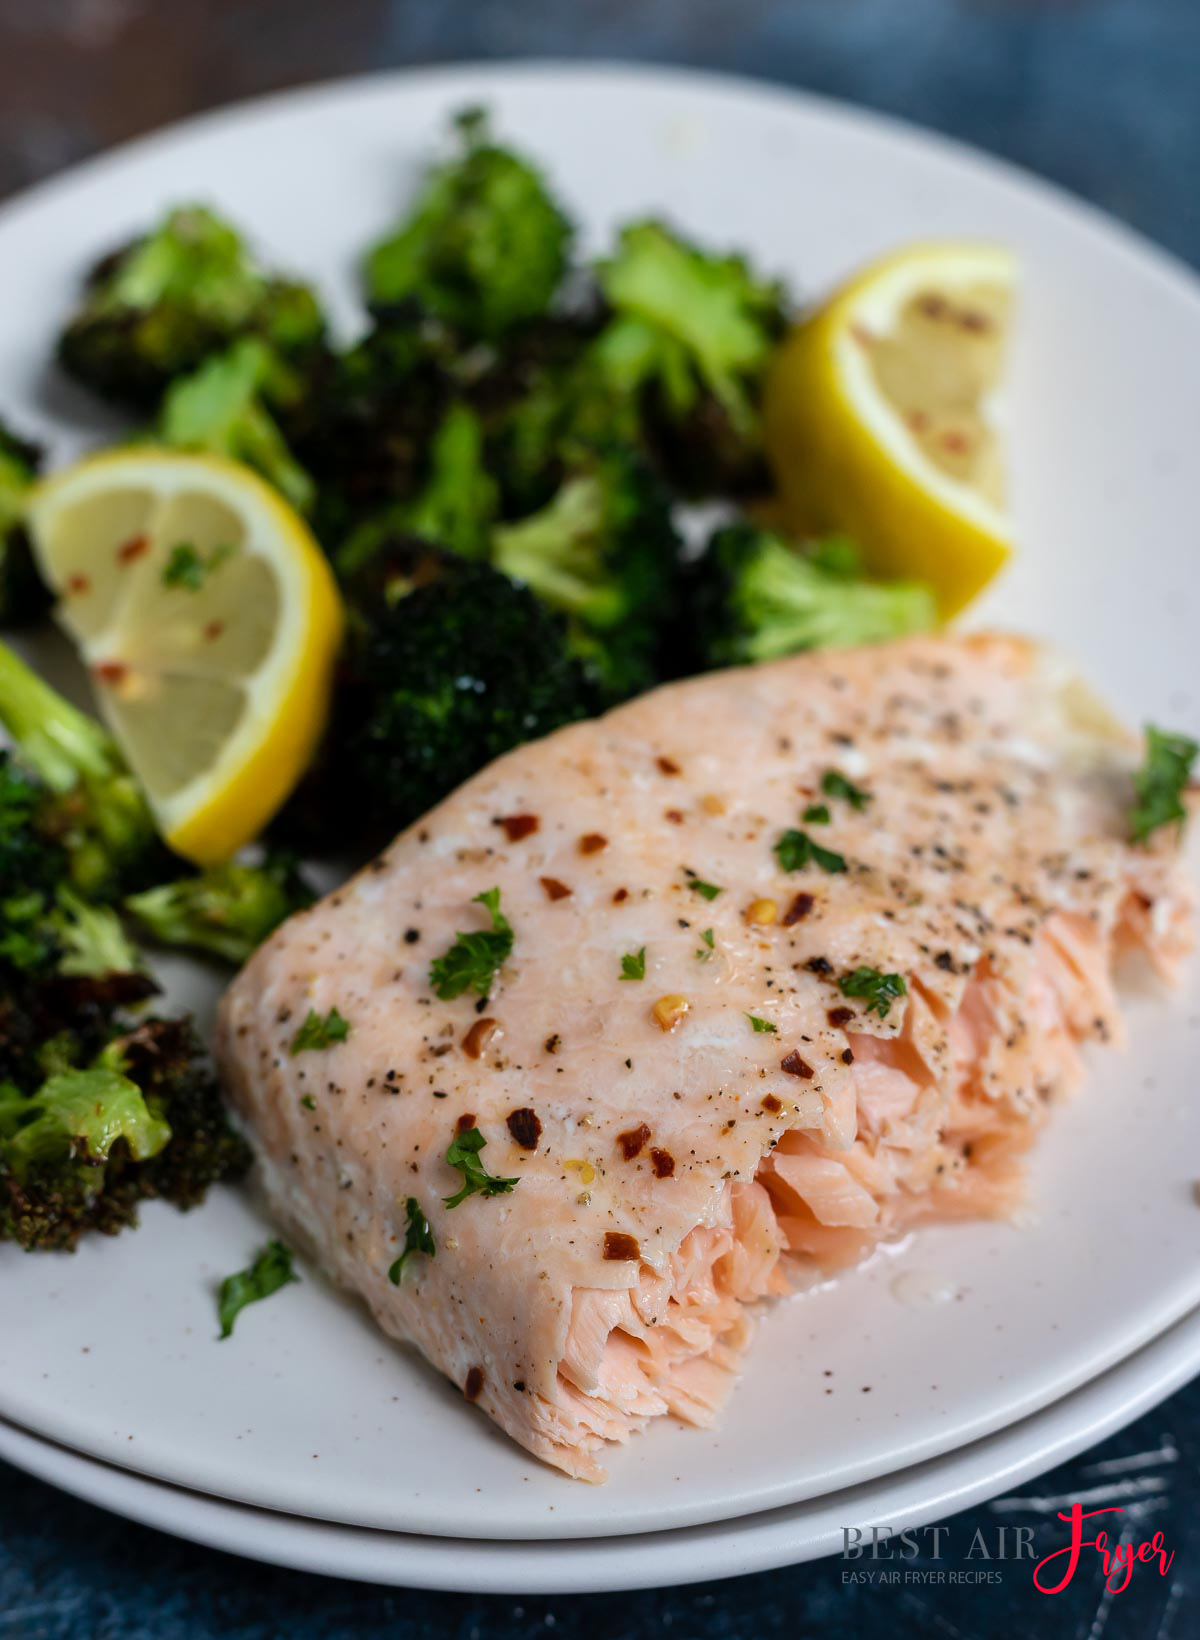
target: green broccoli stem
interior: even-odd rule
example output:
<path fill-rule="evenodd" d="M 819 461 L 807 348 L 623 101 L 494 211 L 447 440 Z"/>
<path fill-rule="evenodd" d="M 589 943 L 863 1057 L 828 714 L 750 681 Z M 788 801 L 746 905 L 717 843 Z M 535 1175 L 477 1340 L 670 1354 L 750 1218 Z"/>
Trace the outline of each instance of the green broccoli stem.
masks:
<path fill-rule="evenodd" d="M 590 474 L 568 480 L 545 508 L 525 520 L 496 528 L 493 537 L 493 564 L 507 576 L 525 584 L 546 603 L 599 629 L 611 626 L 624 611 L 622 591 L 607 578 L 604 545 L 608 509 L 603 484 Z"/>

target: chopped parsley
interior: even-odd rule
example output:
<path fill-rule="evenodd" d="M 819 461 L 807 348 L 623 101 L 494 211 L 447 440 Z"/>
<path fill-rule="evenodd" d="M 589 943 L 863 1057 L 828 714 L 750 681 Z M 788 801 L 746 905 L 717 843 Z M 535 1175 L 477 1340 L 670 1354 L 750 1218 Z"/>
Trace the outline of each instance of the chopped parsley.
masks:
<path fill-rule="evenodd" d="M 860 812 L 864 810 L 872 800 L 872 794 L 858 787 L 837 770 L 828 770 L 822 778 L 822 789 L 826 795 L 848 801 L 854 809 Z"/>
<path fill-rule="evenodd" d="M 746 1014 L 755 1033 L 769 1033 L 773 1034 L 777 1032 L 776 1024 L 754 1015 Z"/>
<path fill-rule="evenodd" d="M 889 1012 L 892 1001 L 908 993 L 905 979 L 899 974 L 884 974 L 873 968 L 861 966 L 852 972 L 842 976 L 839 981 L 839 988 L 845 997 L 865 1000 L 867 1013 L 874 1011 L 883 1019 Z"/>
<path fill-rule="evenodd" d="M 200 590 L 208 576 L 235 551 L 230 544 L 216 545 L 206 559 L 191 542 L 181 542 L 173 546 L 161 573 L 162 584 L 167 587 L 196 591 Z"/>
<path fill-rule="evenodd" d="M 351 1027 L 335 1006 L 323 1017 L 310 1008 L 304 1021 L 292 1039 L 290 1051 L 293 1056 L 305 1051 L 326 1049 L 348 1037 Z"/>
<path fill-rule="evenodd" d="M 1144 764 L 1135 779 L 1137 802 L 1130 815 L 1131 836 L 1135 842 L 1142 843 L 1161 825 L 1186 821 L 1188 812 L 1181 800 L 1181 794 L 1189 780 L 1192 767 L 1200 748 L 1196 742 L 1184 736 L 1167 732 L 1148 726 L 1146 732 L 1146 755 Z"/>
<path fill-rule="evenodd" d="M 710 959 L 713 953 L 714 943 L 714 930 L 710 928 L 703 931 L 700 936 L 703 945 L 697 949 L 695 955 L 699 960 L 706 961 Z"/>
<path fill-rule="evenodd" d="M 407 1226 L 404 1251 L 391 1265 L 388 1272 L 389 1280 L 395 1285 L 400 1285 L 406 1262 L 415 1254 L 423 1254 L 433 1258 L 436 1252 L 436 1245 L 430 1225 L 419 1203 L 415 1198 L 409 1197 L 406 1202 Z"/>
<path fill-rule="evenodd" d="M 774 851 L 781 867 L 788 872 L 800 870 L 812 862 L 829 874 L 845 873 L 848 869 L 846 859 L 840 854 L 822 847 L 816 843 L 803 831 L 788 829 L 774 845 Z"/>
<path fill-rule="evenodd" d="M 479 1153 L 488 1143 L 479 1128 L 471 1128 L 455 1136 L 444 1155 L 447 1164 L 461 1173 L 464 1181 L 462 1188 L 454 1195 L 444 1199 L 444 1205 L 450 1210 L 474 1194 L 491 1197 L 511 1192 L 519 1182 L 519 1178 L 502 1178 L 491 1176 L 479 1158 Z"/>
<path fill-rule="evenodd" d="M 496 973 L 511 954 L 514 940 L 513 928 L 500 910 L 500 889 L 493 888 L 474 897 L 472 903 L 481 903 L 489 913 L 492 926 L 490 930 L 457 934 L 455 943 L 446 953 L 431 964 L 429 975 L 430 983 L 441 1000 L 453 1000 L 469 989 L 485 999 L 489 995 Z"/>
<path fill-rule="evenodd" d="M 689 887 L 708 901 L 713 901 L 722 891 L 721 887 L 704 881 L 694 876 L 689 879 Z"/>
<path fill-rule="evenodd" d="M 243 1308 L 270 1296 L 284 1286 L 299 1280 L 292 1269 L 292 1252 L 281 1242 L 273 1239 L 258 1254 L 249 1268 L 227 1277 L 221 1284 L 218 1307 L 221 1328 L 220 1339 L 231 1336 L 236 1318 Z"/>
<path fill-rule="evenodd" d="M 310 1112 L 316 1110 L 316 1102 L 314 1097 L 310 1094 L 305 1094 L 300 1100 L 301 1107 Z"/>
<path fill-rule="evenodd" d="M 621 969 L 620 980 L 625 981 L 642 981 L 645 976 L 645 967 L 646 949 L 644 945 L 638 952 L 625 955 L 621 957 Z"/>
<path fill-rule="evenodd" d="M 803 814 L 803 819 L 807 823 L 829 824 L 831 819 L 830 810 L 826 804 L 815 804 L 807 806 Z"/>

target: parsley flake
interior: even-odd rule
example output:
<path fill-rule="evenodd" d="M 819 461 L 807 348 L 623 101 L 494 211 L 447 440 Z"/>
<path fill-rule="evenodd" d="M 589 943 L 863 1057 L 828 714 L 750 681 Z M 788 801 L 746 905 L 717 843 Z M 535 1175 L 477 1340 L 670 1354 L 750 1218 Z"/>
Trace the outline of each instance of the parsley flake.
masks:
<path fill-rule="evenodd" d="M 800 870 L 812 862 L 829 874 L 845 873 L 848 869 L 846 859 L 840 854 L 822 847 L 816 843 L 803 831 L 788 829 L 774 845 L 774 851 L 781 867 L 788 872 Z"/>
<path fill-rule="evenodd" d="M 489 994 L 497 972 L 512 953 L 514 934 L 511 925 L 500 910 L 500 889 L 493 888 L 474 897 L 472 903 L 481 903 L 489 913 L 492 926 L 488 931 L 458 932 L 455 943 L 446 953 L 430 965 L 429 980 L 439 998 L 452 1001 L 469 989 L 485 999 Z"/>
<path fill-rule="evenodd" d="M 844 996 L 866 1001 L 868 1013 L 874 1011 L 883 1019 L 889 1012 L 892 1001 L 908 993 L 905 979 L 899 974 L 884 974 L 873 968 L 861 966 L 852 972 L 842 976 L 839 981 L 839 988 Z"/>
<path fill-rule="evenodd" d="M 305 1051 L 324 1050 L 339 1042 L 345 1041 L 351 1030 L 350 1022 L 343 1017 L 335 1006 L 323 1017 L 310 1008 L 304 1021 L 292 1039 L 290 1051 L 293 1056 Z"/>
<path fill-rule="evenodd" d="M 237 1316 L 244 1307 L 267 1298 L 284 1286 L 299 1280 L 292 1269 L 292 1254 L 289 1248 L 278 1240 L 272 1240 L 258 1254 L 249 1268 L 225 1278 L 220 1287 L 218 1310 L 221 1328 L 220 1339 L 231 1336 Z"/>
<path fill-rule="evenodd" d="M 485 1166 L 479 1159 L 479 1153 L 488 1143 L 479 1128 L 471 1128 L 455 1136 L 444 1155 L 447 1164 L 461 1172 L 464 1182 L 462 1188 L 454 1195 L 444 1199 L 444 1205 L 451 1210 L 468 1197 L 478 1193 L 485 1197 L 491 1197 L 511 1192 L 519 1182 L 520 1178 L 501 1178 L 490 1175 Z"/>
<path fill-rule="evenodd" d="M 862 812 L 873 799 L 873 795 L 855 785 L 838 770 L 827 770 L 822 779 L 822 789 L 826 795 L 848 801 L 856 811 Z"/>
<path fill-rule="evenodd" d="M 200 590 L 208 576 L 216 570 L 220 564 L 232 555 L 234 548 L 228 544 L 216 545 L 206 559 L 191 542 L 180 542 L 173 546 L 161 573 L 162 584 L 169 588 L 177 588 L 195 592 Z"/>
<path fill-rule="evenodd" d="M 395 1285 L 400 1285 L 406 1263 L 414 1254 L 423 1254 L 432 1258 L 436 1253 L 436 1245 L 430 1225 L 419 1203 L 415 1198 L 409 1197 L 406 1202 L 407 1227 L 404 1251 L 391 1265 L 388 1272 L 389 1280 Z"/>
<path fill-rule="evenodd" d="M 301 1107 L 310 1112 L 316 1110 L 316 1102 L 314 1097 L 310 1094 L 305 1094 L 300 1100 Z"/>
<path fill-rule="evenodd" d="M 713 953 L 714 945 L 714 930 L 710 928 L 702 931 L 700 937 L 703 943 L 701 947 L 697 948 L 695 955 L 699 960 L 706 961 L 710 959 Z"/>
<path fill-rule="evenodd" d="M 773 1034 L 777 1032 L 776 1024 L 754 1015 L 746 1014 L 755 1034 L 768 1033 Z"/>
<path fill-rule="evenodd" d="M 803 814 L 803 818 L 806 823 L 830 824 L 831 819 L 830 810 L 826 804 L 815 804 L 807 806 Z"/>
<path fill-rule="evenodd" d="M 621 957 L 621 969 L 620 980 L 625 981 L 642 981 L 645 976 L 645 967 L 646 949 L 643 945 L 638 952 L 625 955 Z"/>
<path fill-rule="evenodd" d="M 1144 764 L 1135 779 L 1137 802 L 1130 815 L 1131 836 L 1136 843 L 1144 842 L 1161 825 L 1187 820 L 1188 812 L 1181 799 L 1181 793 L 1188 783 L 1193 763 L 1200 751 L 1200 746 L 1188 737 L 1159 730 L 1149 725 L 1146 731 L 1146 755 Z"/>
<path fill-rule="evenodd" d="M 696 877 L 690 877 L 688 886 L 708 901 L 713 901 L 722 891 L 721 887 L 704 881 Z"/>

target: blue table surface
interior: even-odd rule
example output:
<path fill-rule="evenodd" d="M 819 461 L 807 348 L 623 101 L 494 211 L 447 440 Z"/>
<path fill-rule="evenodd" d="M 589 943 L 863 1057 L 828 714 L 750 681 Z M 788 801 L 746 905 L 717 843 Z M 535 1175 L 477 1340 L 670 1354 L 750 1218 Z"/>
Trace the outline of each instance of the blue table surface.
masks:
<path fill-rule="evenodd" d="M 1200 262 L 1200 4 L 1188 0 L 468 0 L 0 0 L 0 196 L 122 138 L 205 106 L 330 74 L 456 59 L 538 55 L 622 57 L 710 66 L 820 91 L 932 126 L 1025 165 L 1085 196 L 1197 266 Z M 939 1563 L 924 1550 L 911 1569 L 961 1571 L 986 1564 L 965 1554 L 977 1527 L 993 1545 L 997 1524 L 1032 1526 L 1039 1555 L 1063 1542 L 1054 1499 L 1122 1503 L 1136 1542 L 1160 1529 L 1175 1557 L 1166 1575 L 1141 1565 L 1123 1593 L 1107 1594 L 1093 1556 L 1063 1593 L 1049 1598 L 1033 1588 L 1030 1561 L 996 1563 L 1000 1584 L 853 1585 L 842 1580 L 852 1563 L 836 1560 L 686 1589 L 624 1595 L 530 1598 L 388 1590 L 266 1568 L 179 1542 L 75 1501 L 0 1463 L 0 1640 L 340 1640 L 346 1636 L 565 1637 L 676 1635 L 683 1640 L 763 1640 L 769 1636 L 989 1637 L 1012 1631 L 1085 1640 L 1110 1636 L 1181 1640 L 1200 1634 L 1200 1383 L 1194 1383 L 1133 1426 L 1069 1465 L 1017 1490 L 1021 1503 L 983 1506 L 951 1521 Z"/>

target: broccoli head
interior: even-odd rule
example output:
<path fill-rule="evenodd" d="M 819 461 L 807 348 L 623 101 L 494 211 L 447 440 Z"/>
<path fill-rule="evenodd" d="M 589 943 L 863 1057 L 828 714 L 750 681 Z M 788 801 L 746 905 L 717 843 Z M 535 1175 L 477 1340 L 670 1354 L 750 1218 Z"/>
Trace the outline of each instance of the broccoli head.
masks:
<path fill-rule="evenodd" d="M 112 739 L 99 723 L 71 705 L 5 646 L 0 644 L 0 722 L 12 737 L 21 760 L 43 789 L 39 794 L 34 829 L 40 836 L 54 840 L 66 851 L 68 880 L 85 896 L 103 899 L 161 869 L 165 858 L 147 802 Z"/>
<path fill-rule="evenodd" d="M 250 1160 L 245 1142 L 229 1127 L 214 1078 L 201 1056 L 198 1041 L 187 1020 L 151 1020 L 111 1037 L 92 1063 L 54 1069 L 27 1093 L 12 1082 L 0 1083 L 0 1240 L 13 1240 L 26 1249 L 70 1249 L 87 1230 L 112 1234 L 136 1222 L 138 1201 L 159 1196 L 184 1208 L 197 1205 L 213 1182 L 242 1173 Z"/>
<path fill-rule="evenodd" d="M 373 248 L 366 264 L 367 296 L 372 308 L 414 299 L 424 312 L 468 340 L 495 340 L 516 326 L 545 312 L 564 278 L 573 229 L 532 164 L 491 140 L 484 111 L 468 110 L 456 118 L 460 152 L 430 173 L 409 215 L 396 232 Z"/>
<path fill-rule="evenodd" d="M 345 677 L 328 739 L 323 784 L 336 793 L 344 842 L 346 812 L 360 813 L 372 844 L 417 818 L 492 758 L 593 711 L 593 698 L 583 671 L 569 651 L 566 623 L 525 589 L 485 564 L 467 561 L 414 539 L 396 538 L 347 589 L 354 610 Z"/>
<path fill-rule="evenodd" d="M 676 486 L 689 495 L 745 493 L 767 487 L 759 421 L 759 401 L 766 360 L 784 325 L 784 299 L 779 285 L 760 281 L 740 257 L 708 255 L 660 223 L 643 220 L 622 229 L 615 254 L 598 266 L 597 278 L 613 315 L 593 345 L 587 363 L 587 401 L 594 414 L 598 403 L 637 404 L 645 442 Z"/>
<path fill-rule="evenodd" d="M 315 499 L 315 484 L 291 452 L 267 402 L 271 383 L 284 368 L 266 345 L 251 336 L 236 343 L 228 351 L 209 358 L 193 373 L 178 379 L 167 391 L 156 428 L 156 438 L 170 448 L 219 455 L 251 466 L 301 512 L 309 512 Z"/>
<path fill-rule="evenodd" d="M 630 455 L 612 452 L 594 455 L 567 477 L 548 505 L 526 519 L 500 526 L 494 531 L 493 562 L 503 573 L 528 586 L 544 603 L 568 616 L 571 642 L 606 702 L 624 698 L 658 682 L 660 639 L 670 612 L 677 573 L 679 545 L 664 492 L 642 463 Z"/>
<path fill-rule="evenodd" d="M 929 629 L 935 624 L 935 608 L 929 589 L 918 583 L 885 583 L 864 579 L 858 550 L 843 538 L 831 538 L 802 551 L 770 532 L 741 523 L 717 530 L 700 560 L 689 569 L 686 579 L 685 641 L 695 669 L 768 661 L 802 650 L 858 646 Z"/>
<path fill-rule="evenodd" d="M 20 438 L 0 423 L 0 624 L 13 625 L 32 620 L 44 612 L 49 603 L 49 594 L 36 570 L 25 525 L 25 508 L 41 464 L 41 451 L 38 446 Z"/>
<path fill-rule="evenodd" d="M 291 914 L 310 905 L 315 897 L 290 854 L 270 853 L 260 865 L 228 863 L 128 896 L 124 905 L 152 940 L 164 945 L 186 947 L 209 952 L 239 966 Z"/>
<path fill-rule="evenodd" d="M 256 334 L 283 356 L 298 357 L 321 344 L 325 323 L 317 298 L 307 287 L 267 275 L 251 254 L 238 232 L 208 209 L 192 206 L 175 209 L 150 233 L 106 257 L 91 271 L 80 308 L 59 339 L 59 358 L 69 373 L 104 397 L 144 407 L 155 404 L 173 377 L 194 369 L 206 358 L 244 335 Z"/>

